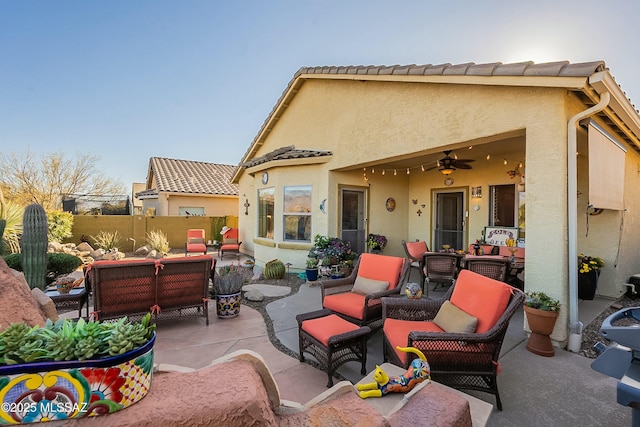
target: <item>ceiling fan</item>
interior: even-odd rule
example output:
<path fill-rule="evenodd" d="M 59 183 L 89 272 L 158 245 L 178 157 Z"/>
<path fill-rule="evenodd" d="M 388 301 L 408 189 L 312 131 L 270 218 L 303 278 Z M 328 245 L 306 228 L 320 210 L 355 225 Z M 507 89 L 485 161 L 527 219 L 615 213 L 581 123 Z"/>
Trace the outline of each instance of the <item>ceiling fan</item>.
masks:
<path fill-rule="evenodd" d="M 476 161 L 473 159 L 458 159 L 450 156 L 451 150 L 443 151 L 445 157 L 437 161 L 435 166 L 431 167 L 425 170 L 432 170 L 437 168 L 442 174 L 447 175 L 451 174 L 454 170 L 461 169 L 473 169 L 468 163 Z"/>

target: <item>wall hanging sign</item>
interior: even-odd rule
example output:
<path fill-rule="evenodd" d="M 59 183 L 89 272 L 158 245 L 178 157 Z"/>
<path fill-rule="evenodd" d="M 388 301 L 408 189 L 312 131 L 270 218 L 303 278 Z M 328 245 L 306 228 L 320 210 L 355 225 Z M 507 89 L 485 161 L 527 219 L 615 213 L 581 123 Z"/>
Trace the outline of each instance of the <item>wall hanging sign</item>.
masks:
<path fill-rule="evenodd" d="M 386 201 L 386 208 L 388 212 L 391 212 L 395 210 L 396 204 L 395 199 L 390 197 Z"/>
<path fill-rule="evenodd" d="M 484 230 L 484 238 L 485 244 L 489 245 L 500 246 L 506 246 L 506 239 L 518 239 L 519 231 L 518 227 L 509 227 L 487 226 Z"/>

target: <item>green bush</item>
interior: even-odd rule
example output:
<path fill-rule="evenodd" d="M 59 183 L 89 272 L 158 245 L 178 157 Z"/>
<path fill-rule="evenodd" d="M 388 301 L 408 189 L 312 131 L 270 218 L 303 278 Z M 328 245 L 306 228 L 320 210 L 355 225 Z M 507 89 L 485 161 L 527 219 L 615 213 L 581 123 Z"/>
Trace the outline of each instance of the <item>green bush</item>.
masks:
<path fill-rule="evenodd" d="M 56 277 L 64 274 L 68 274 L 74 271 L 83 264 L 81 259 L 73 255 L 61 253 L 48 253 L 47 274 Z M 18 271 L 22 271 L 21 257 L 21 253 L 13 253 L 3 257 L 8 266 L 13 269 Z"/>
<path fill-rule="evenodd" d="M 70 212 L 66 212 L 58 210 L 47 212 L 48 230 L 48 238 L 49 242 L 57 242 L 62 243 L 64 239 L 68 238 L 72 236 L 73 216 Z"/>
<path fill-rule="evenodd" d="M 21 260 L 21 254 L 19 253 L 12 253 L 2 257 L 10 268 L 18 271 L 22 271 Z"/>

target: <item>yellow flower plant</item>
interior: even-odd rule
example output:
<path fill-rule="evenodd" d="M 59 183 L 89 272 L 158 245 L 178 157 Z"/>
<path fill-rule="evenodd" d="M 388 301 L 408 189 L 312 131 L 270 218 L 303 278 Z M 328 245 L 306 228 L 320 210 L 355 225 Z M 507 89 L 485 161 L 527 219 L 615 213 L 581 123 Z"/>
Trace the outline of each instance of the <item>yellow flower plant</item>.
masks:
<path fill-rule="evenodd" d="M 591 256 L 586 256 L 580 253 L 579 258 L 578 268 L 580 273 L 587 273 L 593 270 L 598 270 L 605 266 L 603 259 L 599 257 Z"/>

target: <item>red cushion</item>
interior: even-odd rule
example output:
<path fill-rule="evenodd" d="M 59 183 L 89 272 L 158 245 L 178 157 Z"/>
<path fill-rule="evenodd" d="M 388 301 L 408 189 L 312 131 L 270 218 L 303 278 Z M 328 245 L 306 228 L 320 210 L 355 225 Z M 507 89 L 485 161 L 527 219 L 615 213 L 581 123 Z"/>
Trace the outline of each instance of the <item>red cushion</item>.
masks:
<path fill-rule="evenodd" d="M 421 259 L 424 253 L 428 251 L 427 245 L 425 241 L 420 241 L 416 242 L 406 242 L 407 250 L 410 256 L 414 258 Z"/>
<path fill-rule="evenodd" d="M 408 345 L 408 336 L 411 331 L 438 332 L 445 332 L 434 323 L 429 321 L 411 321 L 387 318 L 384 323 L 383 330 L 385 336 L 394 349 L 398 346 L 405 347 Z M 402 362 L 406 364 L 407 354 L 408 353 L 396 351 L 396 353 Z"/>
<path fill-rule="evenodd" d="M 223 236 L 223 243 L 225 239 L 237 239 L 238 237 L 238 229 L 236 228 L 230 228 Z"/>
<path fill-rule="evenodd" d="M 509 247 L 505 246 L 500 246 L 499 249 L 499 255 L 510 257 L 512 255 Z M 516 247 L 513 255 L 517 258 L 525 258 L 525 248 L 520 248 Z"/>
<path fill-rule="evenodd" d="M 223 244 L 220 249 L 223 251 L 227 250 L 228 251 L 237 250 L 235 251 L 239 250 L 239 244 Z"/>
<path fill-rule="evenodd" d="M 504 312 L 509 302 L 512 292 L 512 287 L 504 283 L 481 275 L 468 270 L 462 270 L 459 275 L 456 281 L 454 290 L 450 299 L 450 302 L 462 310 L 478 319 L 476 333 L 484 333 L 491 329 Z"/>
<path fill-rule="evenodd" d="M 356 319 L 362 320 L 364 316 L 364 311 L 365 297 L 364 295 L 352 292 L 346 292 L 342 293 L 324 296 L 323 307 L 332 311 L 337 312 Z"/>
<path fill-rule="evenodd" d="M 206 252 L 207 250 L 206 244 L 200 243 L 193 243 L 189 244 L 189 242 L 186 247 L 187 252 Z"/>
<path fill-rule="evenodd" d="M 397 257 L 374 254 L 364 253 L 360 255 L 360 261 L 358 269 L 358 276 L 366 277 L 366 278 L 390 282 L 388 289 L 393 289 L 397 286 L 400 279 L 400 275 L 404 266 L 405 259 Z"/>
<path fill-rule="evenodd" d="M 330 337 L 344 333 L 354 331 L 359 329 L 358 326 L 347 321 L 334 314 L 332 314 L 327 316 L 315 319 L 307 320 L 303 321 L 301 326 L 303 331 L 304 331 L 315 338 L 327 347 L 328 343 Z"/>

